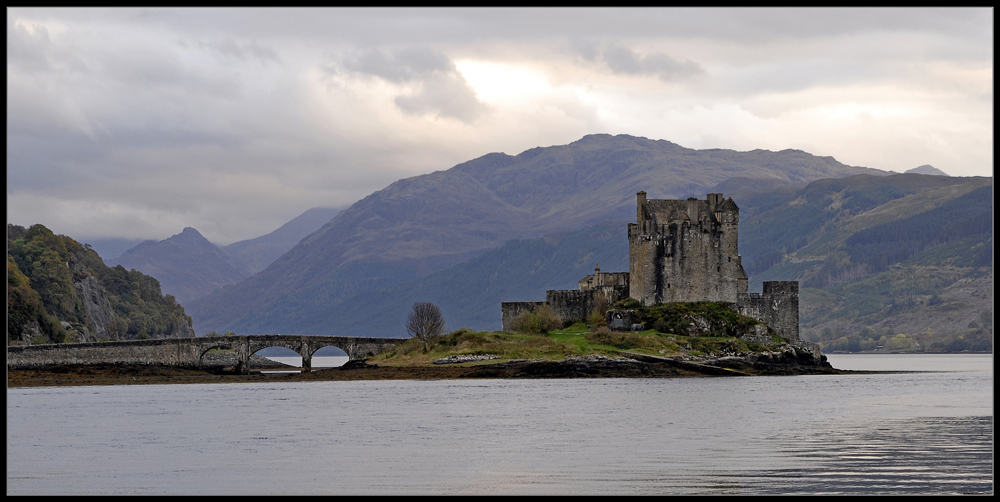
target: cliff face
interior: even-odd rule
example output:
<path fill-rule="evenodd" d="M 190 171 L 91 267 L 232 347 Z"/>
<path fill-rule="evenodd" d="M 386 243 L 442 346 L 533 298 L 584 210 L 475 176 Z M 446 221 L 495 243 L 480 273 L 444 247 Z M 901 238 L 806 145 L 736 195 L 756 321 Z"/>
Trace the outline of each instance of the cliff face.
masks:
<path fill-rule="evenodd" d="M 91 274 L 75 255 L 72 255 L 69 265 L 72 272 L 74 289 L 78 298 L 82 303 L 87 316 L 91 322 L 94 329 L 94 334 L 85 329 L 80 335 L 79 342 L 95 341 L 101 339 L 117 339 L 116 334 L 112 334 L 113 314 L 106 290 L 97 278 Z"/>

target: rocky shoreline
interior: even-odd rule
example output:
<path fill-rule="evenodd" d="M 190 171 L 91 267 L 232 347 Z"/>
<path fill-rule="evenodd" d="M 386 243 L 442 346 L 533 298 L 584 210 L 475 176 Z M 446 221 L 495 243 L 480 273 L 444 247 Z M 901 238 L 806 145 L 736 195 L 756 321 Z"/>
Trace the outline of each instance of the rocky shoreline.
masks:
<path fill-rule="evenodd" d="M 154 384 L 211 383 L 281 380 L 286 381 L 338 381 L 411 379 L 424 380 L 483 378 L 651 378 L 725 376 L 751 376 L 873 373 L 835 369 L 827 362 L 825 356 L 789 346 L 780 351 L 743 354 L 720 354 L 708 356 L 656 356 L 626 352 L 616 357 L 592 354 L 558 361 L 546 360 L 513 360 L 493 363 L 490 359 L 461 363 L 402 366 L 381 365 L 367 361 L 353 361 L 341 367 L 317 369 L 308 373 L 260 373 L 260 369 L 291 368 L 265 359 L 266 367 L 252 366 L 251 375 L 232 374 L 230 368 L 220 364 L 203 368 L 181 368 L 162 366 L 119 365 L 59 366 L 7 371 L 7 387 Z"/>

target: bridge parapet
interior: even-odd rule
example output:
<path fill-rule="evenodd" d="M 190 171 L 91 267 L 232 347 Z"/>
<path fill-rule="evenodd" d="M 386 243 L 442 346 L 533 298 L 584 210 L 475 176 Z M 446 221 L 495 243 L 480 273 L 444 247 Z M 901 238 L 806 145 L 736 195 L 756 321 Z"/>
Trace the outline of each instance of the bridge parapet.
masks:
<path fill-rule="evenodd" d="M 350 360 L 368 358 L 404 340 L 393 338 L 305 335 L 246 335 L 242 336 L 227 336 L 100 342 L 15 346 L 8 346 L 7 359 L 8 368 L 13 369 L 64 364 L 139 364 L 196 367 L 201 365 L 201 360 L 205 353 L 214 348 L 228 348 L 235 351 L 238 369 L 244 374 L 249 373 L 249 361 L 252 354 L 264 348 L 275 346 L 288 348 L 300 354 L 303 359 L 302 371 L 311 371 L 311 360 L 314 353 L 321 348 L 328 346 L 337 347 L 347 353 Z"/>

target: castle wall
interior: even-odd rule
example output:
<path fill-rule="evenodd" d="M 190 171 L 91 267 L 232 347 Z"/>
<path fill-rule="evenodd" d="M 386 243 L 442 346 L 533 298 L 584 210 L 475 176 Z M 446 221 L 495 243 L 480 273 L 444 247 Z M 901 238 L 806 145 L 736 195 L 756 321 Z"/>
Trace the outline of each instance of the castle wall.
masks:
<path fill-rule="evenodd" d="M 502 331 L 512 331 L 512 323 L 515 318 L 523 312 L 533 312 L 541 306 L 546 304 L 546 302 L 532 301 L 527 301 L 523 302 L 501 302 Z"/>
<path fill-rule="evenodd" d="M 735 309 L 739 314 L 756 319 L 765 323 L 774 330 L 776 334 L 789 341 L 799 341 L 799 281 L 770 281 L 763 283 L 763 293 L 749 293 L 741 294 L 735 305 Z"/>
<path fill-rule="evenodd" d="M 595 289 L 605 287 L 622 287 L 627 289 L 629 286 L 629 272 L 605 273 L 601 273 L 598 268 L 594 275 L 587 275 L 578 282 L 579 289 L 584 290 Z"/>
<path fill-rule="evenodd" d="M 546 293 L 546 301 L 552 308 L 554 312 L 564 320 L 578 320 L 585 319 L 589 316 L 593 309 L 594 303 L 594 297 L 598 290 L 548 290 Z"/>

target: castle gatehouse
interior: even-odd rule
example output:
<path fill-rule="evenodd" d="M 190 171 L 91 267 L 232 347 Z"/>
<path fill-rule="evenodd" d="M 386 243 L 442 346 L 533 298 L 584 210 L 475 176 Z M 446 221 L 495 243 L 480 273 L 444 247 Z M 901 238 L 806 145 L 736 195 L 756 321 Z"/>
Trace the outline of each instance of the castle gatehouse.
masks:
<path fill-rule="evenodd" d="M 663 303 L 708 301 L 730 303 L 737 313 L 766 323 L 779 336 L 789 341 L 799 341 L 798 281 L 773 281 L 764 283 L 762 293 L 748 293 L 748 277 L 743 268 L 738 250 L 739 208 L 731 198 L 725 199 L 722 194 L 708 194 L 706 199 L 668 200 L 647 199 L 644 190 L 637 193 L 637 222 L 628 226 L 629 252 L 629 272 L 602 273 L 597 265 L 594 275 L 589 275 L 580 280 L 578 290 L 548 290 L 545 302 L 503 302 L 501 306 L 503 330 L 510 330 L 511 321 L 524 311 L 532 311 L 546 304 L 564 320 L 585 320 L 603 301 L 608 306 L 627 298 L 633 298 L 645 306 Z"/>

